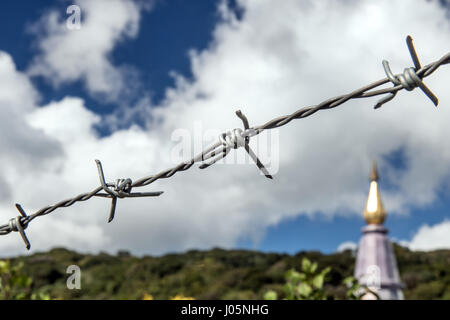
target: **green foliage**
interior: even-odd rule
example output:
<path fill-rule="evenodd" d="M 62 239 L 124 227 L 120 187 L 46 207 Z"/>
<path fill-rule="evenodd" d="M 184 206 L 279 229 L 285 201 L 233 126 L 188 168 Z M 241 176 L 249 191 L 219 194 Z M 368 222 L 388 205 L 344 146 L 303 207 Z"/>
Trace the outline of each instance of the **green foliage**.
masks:
<path fill-rule="evenodd" d="M 352 276 L 350 276 L 345 278 L 343 282 L 346 285 L 348 289 L 346 293 L 346 298 L 350 300 L 360 300 L 361 298 L 360 289 L 361 291 L 361 286 L 357 280 Z"/>
<path fill-rule="evenodd" d="M 286 283 L 283 288 L 284 290 L 285 299 L 290 300 L 324 300 L 328 298 L 324 289 L 324 285 L 327 275 L 331 270 L 328 266 L 321 271 L 317 270 L 318 266 L 317 262 L 312 263 L 308 258 L 303 258 L 301 272 L 299 272 L 294 269 L 290 269 L 286 274 Z M 264 298 L 268 300 L 276 300 L 278 296 L 275 291 L 271 290 L 264 295 Z"/>
<path fill-rule="evenodd" d="M 294 269 L 289 270 L 286 274 L 286 283 L 284 286 L 284 298 L 288 300 L 317 300 L 334 299 L 338 298 L 331 294 L 327 294 L 324 288 L 324 284 L 328 279 L 328 275 L 331 271 L 330 267 L 325 268 L 319 272 L 317 270 L 317 262 L 312 263 L 309 259 L 303 257 L 302 264 L 302 271 L 298 272 Z M 379 296 L 375 292 L 364 286 L 361 286 L 353 276 L 348 276 L 343 280 L 343 284 L 347 287 L 346 299 L 351 300 L 360 300 L 366 293 L 372 293 L 379 300 Z M 274 290 L 270 290 L 265 293 L 264 298 L 266 300 L 278 300 L 278 294 Z"/>
<path fill-rule="evenodd" d="M 432 299 L 437 296 L 443 296 L 445 291 L 446 285 L 447 284 L 440 282 L 442 281 L 431 281 L 433 282 L 419 284 L 411 294 L 412 298 L 414 298 L 418 299 L 419 297 L 422 299 Z"/>
<path fill-rule="evenodd" d="M 362 297 L 366 294 L 371 294 L 378 300 L 380 299 L 379 295 L 375 292 L 366 286 L 362 286 L 357 280 L 357 279 L 352 276 L 348 276 L 350 277 L 345 278 L 343 282 L 347 287 L 348 289 L 347 288 L 346 298 L 349 300 L 361 300 Z"/>
<path fill-rule="evenodd" d="M 264 296 L 264 300 L 277 300 L 278 296 L 276 292 L 272 290 L 271 290 L 267 292 L 266 292 Z"/>
<path fill-rule="evenodd" d="M 182 254 L 173 254 L 157 257 L 136 257 L 122 253 L 115 255 L 104 253 L 97 255 L 85 255 L 59 248 L 44 252 L 11 259 L 11 266 L 23 263 L 22 272 L 32 278 L 31 292 L 39 291 L 48 292 L 50 296 L 65 299 L 141 299 L 145 293 L 151 293 L 154 299 L 166 299 L 180 293 L 198 299 L 242 299 L 285 298 L 286 277 L 289 272 L 291 289 L 295 289 L 293 283 L 297 282 L 297 295 L 303 297 L 321 292 L 321 297 L 340 299 L 357 299 L 358 283 L 345 280 L 354 273 L 355 258 L 350 251 L 346 251 L 327 255 L 316 252 L 300 252 L 295 255 L 264 253 L 254 251 L 213 249 L 208 251 L 193 250 Z M 404 293 L 406 299 L 450 299 L 450 250 L 445 250 L 430 252 L 414 252 L 402 247 L 394 246 L 401 278 L 405 286 Z M 73 264 L 80 266 L 82 273 L 81 290 L 68 290 L 66 286 L 66 267 Z M 310 278 L 299 289 L 299 274 Z M 311 275 L 319 275 L 326 266 L 331 268 L 322 279 Z M 27 292 L 21 288 L 18 292 Z M 292 269 L 300 270 L 295 273 Z"/>
<path fill-rule="evenodd" d="M 48 300 L 50 299 L 49 295 L 44 293 L 41 291 L 32 292 L 31 288 L 32 284 L 32 278 L 26 275 L 22 272 L 23 264 L 22 262 L 12 265 L 9 260 L 5 261 L 0 260 L 0 299 L 7 300 L 9 299 L 14 300 L 21 300 L 25 299 L 38 300 Z"/>

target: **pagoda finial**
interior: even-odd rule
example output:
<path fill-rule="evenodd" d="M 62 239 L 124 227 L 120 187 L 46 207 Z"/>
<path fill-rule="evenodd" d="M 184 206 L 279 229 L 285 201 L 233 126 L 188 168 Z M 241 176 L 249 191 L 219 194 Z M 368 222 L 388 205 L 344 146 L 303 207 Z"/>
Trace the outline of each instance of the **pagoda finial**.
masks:
<path fill-rule="evenodd" d="M 378 182 L 379 178 L 375 161 L 373 161 L 371 174 L 370 177 L 370 186 L 369 193 L 365 209 L 363 214 L 364 218 L 368 224 L 382 224 L 386 217 L 386 212 L 382 203 L 378 187 Z"/>
<path fill-rule="evenodd" d="M 378 181 L 379 178 L 377 169 L 376 160 L 373 160 L 372 164 L 372 168 L 370 177 L 370 181 Z"/>

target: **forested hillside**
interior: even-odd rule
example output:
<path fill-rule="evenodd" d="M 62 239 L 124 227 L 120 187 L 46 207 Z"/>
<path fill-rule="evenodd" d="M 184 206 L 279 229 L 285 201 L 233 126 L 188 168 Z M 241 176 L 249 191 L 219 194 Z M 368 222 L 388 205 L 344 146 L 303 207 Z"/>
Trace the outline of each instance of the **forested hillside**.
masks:
<path fill-rule="evenodd" d="M 33 279 L 32 289 L 48 293 L 51 298 L 70 299 L 141 299 L 146 295 L 150 295 L 157 299 L 167 299 L 180 294 L 198 299 L 261 299 L 270 288 L 280 293 L 285 282 L 285 274 L 290 268 L 300 269 L 302 257 L 307 257 L 312 261 L 318 262 L 318 268 L 331 267 L 331 271 L 325 286 L 326 294 L 336 299 L 345 299 L 346 287 L 342 284 L 342 280 L 353 273 L 355 259 L 353 254 L 349 251 L 327 255 L 316 252 L 300 252 L 295 255 L 264 253 L 253 251 L 215 249 L 207 251 L 191 251 L 181 254 L 171 254 L 160 257 L 134 257 L 125 252 L 119 252 L 116 256 L 103 253 L 96 255 L 86 255 L 60 248 L 10 260 L 12 265 L 23 262 L 23 272 Z M 430 252 L 414 252 L 396 245 L 395 250 L 402 280 L 406 286 L 404 291 L 406 299 L 450 299 L 450 250 L 445 250 Z M 66 285 L 67 276 L 66 268 L 74 263 L 81 268 L 81 290 L 67 290 Z"/>

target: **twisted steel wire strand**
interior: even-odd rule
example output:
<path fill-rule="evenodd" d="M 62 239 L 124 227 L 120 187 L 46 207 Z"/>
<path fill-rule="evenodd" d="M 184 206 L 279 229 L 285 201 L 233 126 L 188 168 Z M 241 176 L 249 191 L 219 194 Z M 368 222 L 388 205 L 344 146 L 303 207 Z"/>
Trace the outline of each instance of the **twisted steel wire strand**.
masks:
<path fill-rule="evenodd" d="M 438 100 L 431 91 L 421 80 L 435 72 L 440 66 L 450 63 L 450 52 L 443 56 L 438 60 L 427 65 L 421 66 L 412 42 L 412 38 L 408 36 L 406 40 L 409 51 L 415 67 L 405 69 L 403 74 L 393 75 L 387 61 L 383 61 L 383 66 L 387 77 L 346 94 L 334 97 L 326 100 L 317 105 L 304 107 L 288 115 L 281 116 L 271 120 L 260 126 L 249 127 L 247 119 L 240 111 L 236 112 L 244 124 L 244 130 L 236 129 L 222 134 L 219 140 L 188 161 L 181 163 L 174 167 L 153 175 L 147 176 L 133 182 L 129 179 L 119 179 L 115 185 L 105 183 L 100 162 L 96 159 L 99 172 L 100 180 L 102 185 L 89 192 L 81 194 L 75 197 L 61 201 L 51 206 L 47 206 L 28 216 L 19 204 L 15 204 L 21 215 L 11 219 L 8 224 L 0 225 L 0 235 L 5 235 L 14 231 L 20 233 L 28 250 L 30 245 L 24 231 L 32 220 L 40 216 L 46 215 L 59 208 L 68 207 L 75 203 L 88 200 L 95 196 L 99 197 L 112 198 L 111 212 L 108 223 L 114 218 L 115 203 L 118 198 L 149 196 L 158 196 L 163 192 L 131 193 L 131 189 L 148 185 L 160 179 L 165 179 L 171 177 L 178 172 L 188 170 L 196 163 L 203 162 L 200 168 L 205 169 L 226 156 L 232 148 L 236 149 L 243 145 L 255 161 L 259 169 L 263 171 L 268 178 L 272 178 L 248 146 L 250 137 L 255 136 L 263 131 L 283 126 L 295 119 L 300 119 L 308 117 L 320 110 L 336 108 L 351 99 L 365 98 L 388 94 L 378 101 L 374 108 L 376 109 L 393 99 L 400 90 L 404 89 L 411 91 L 418 86 L 430 99 L 437 106 Z M 387 83 L 392 83 L 393 87 L 373 90 Z M 106 193 L 101 193 L 102 189 Z"/>

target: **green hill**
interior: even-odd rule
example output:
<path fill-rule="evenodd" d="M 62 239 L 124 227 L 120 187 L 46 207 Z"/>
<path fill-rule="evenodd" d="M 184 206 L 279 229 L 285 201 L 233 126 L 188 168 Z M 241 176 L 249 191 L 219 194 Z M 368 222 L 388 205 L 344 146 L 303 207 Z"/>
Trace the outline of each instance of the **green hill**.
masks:
<path fill-rule="evenodd" d="M 341 281 L 353 273 L 355 259 L 350 251 L 326 255 L 319 252 L 300 252 L 295 255 L 264 253 L 254 251 L 214 249 L 207 251 L 191 251 L 181 254 L 170 254 L 160 257 L 134 257 L 125 252 L 119 252 L 116 256 L 103 253 L 96 255 L 86 255 L 60 248 L 48 252 L 19 257 L 11 260 L 13 264 L 21 261 L 25 264 L 22 271 L 33 278 L 33 287 L 47 291 L 52 298 L 73 299 L 140 299 L 146 294 L 150 294 L 156 299 L 165 299 L 181 294 L 199 299 L 261 299 L 270 288 L 280 292 L 285 281 L 285 272 L 293 267 L 299 270 L 303 256 L 317 262 L 320 269 L 328 266 L 332 268 L 326 287 L 327 294 L 344 299 L 346 290 Z M 450 249 L 431 252 L 413 252 L 399 246 L 394 246 L 402 281 L 405 285 L 405 299 L 450 299 Z M 66 268 L 74 263 L 81 268 L 81 290 L 67 290 L 66 285 L 67 276 Z"/>

